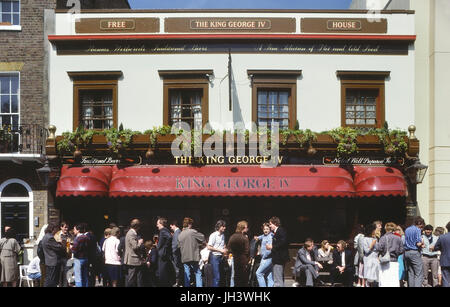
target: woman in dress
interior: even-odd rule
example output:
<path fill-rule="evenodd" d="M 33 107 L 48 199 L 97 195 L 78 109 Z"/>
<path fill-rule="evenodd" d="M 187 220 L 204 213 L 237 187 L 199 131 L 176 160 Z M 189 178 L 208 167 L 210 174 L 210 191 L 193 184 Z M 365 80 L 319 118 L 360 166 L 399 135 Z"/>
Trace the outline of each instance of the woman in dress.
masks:
<path fill-rule="evenodd" d="M 364 271 L 364 278 L 366 279 L 368 287 L 372 287 L 376 286 L 379 280 L 379 264 L 378 253 L 375 247 L 377 240 L 376 236 L 377 234 L 377 230 L 376 225 L 372 224 L 368 224 L 365 229 L 365 236 L 363 239 L 363 247 L 364 255 L 363 259 Z"/>
<path fill-rule="evenodd" d="M 356 233 L 356 234 L 354 238 L 354 248 L 356 251 L 354 260 L 355 272 L 355 276 L 357 277 L 358 281 L 356 285 L 356 287 L 364 287 L 365 285 L 365 281 L 363 271 L 364 273 L 363 256 L 364 258 L 363 244 L 362 244 L 364 236 L 364 226 L 359 224 L 357 225 L 356 225 L 354 233 Z"/>
<path fill-rule="evenodd" d="M 17 282 L 19 278 L 18 261 L 18 255 L 21 249 L 19 244 L 15 238 L 15 231 L 11 228 L 5 232 L 5 238 L 0 240 L 0 249 L 1 272 L 1 282 L 3 287 L 7 287 L 9 284 L 13 287 L 17 287 Z"/>

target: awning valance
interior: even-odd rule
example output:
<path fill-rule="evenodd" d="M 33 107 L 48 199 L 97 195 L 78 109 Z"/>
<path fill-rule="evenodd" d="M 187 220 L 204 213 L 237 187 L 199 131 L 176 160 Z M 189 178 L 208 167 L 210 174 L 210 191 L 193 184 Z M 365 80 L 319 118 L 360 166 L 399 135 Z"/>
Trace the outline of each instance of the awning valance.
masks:
<path fill-rule="evenodd" d="M 213 166 L 193 167 L 164 165 L 166 166 L 149 166 L 120 168 L 114 167 L 109 192 L 110 197 L 171 196 L 239 196 L 255 197 L 259 196 L 336 197 L 351 197 L 355 194 L 352 177 L 345 169 L 335 166 L 282 166 L 274 168 L 265 168 L 258 166 Z"/>
<path fill-rule="evenodd" d="M 91 196 L 108 197 L 109 185 L 111 178 L 112 170 L 112 166 L 84 167 L 78 167 L 62 166 L 61 173 L 57 186 L 56 197 L 71 196 Z"/>
<path fill-rule="evenodd" d="M 354 180 L 355 191 L 357 197 L 387 196 L 406 196 L 407 192 L 407 185 L 403 174 L 397 169 L 389 167 L 371 167 L 355 166 L 355 170 L 356 174 Z"/>

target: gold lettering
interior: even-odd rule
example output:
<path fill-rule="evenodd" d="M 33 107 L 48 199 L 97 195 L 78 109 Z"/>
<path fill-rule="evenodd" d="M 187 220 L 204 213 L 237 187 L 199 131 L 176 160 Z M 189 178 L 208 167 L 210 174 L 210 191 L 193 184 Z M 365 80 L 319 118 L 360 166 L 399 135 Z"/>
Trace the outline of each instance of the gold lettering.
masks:
<path fill-rule="evenodd" d="M 242 162 L 242 157 L 241 156 L 237 156 L 236 159 L 236 164 L 241 164 Z"/>
<path fill-rule="evenodd" d="M 218 158 L 218 163 L 220 164 L 224 164 L 224 158 L 225 157 L 221 156 L 219 157 Z"/>
<path fill-rule="evenodd" d="M 187 164 L 187 157 L 182 156 L 181 158 L 180 156 L 180 163 L 183 164 Z"/>
<path fill-rule="evenodd" d="M 235 156 L 230 156 L 228 159 L 229 163 L 231 164 L 235 164 Z"/>
<path fill-rule="evenodd" d="M 251 164 L 255 164 L 255 157 L 254 156 L 250 156 L 249 163 Z"/>

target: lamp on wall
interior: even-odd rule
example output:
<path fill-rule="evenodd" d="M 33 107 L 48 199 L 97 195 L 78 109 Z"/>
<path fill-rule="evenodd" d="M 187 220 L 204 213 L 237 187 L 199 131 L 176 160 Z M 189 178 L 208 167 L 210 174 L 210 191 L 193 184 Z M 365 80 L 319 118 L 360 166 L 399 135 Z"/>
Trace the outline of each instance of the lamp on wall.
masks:
<path fill-rule="evenodd" d="M 36 170 L 38 176 L 41 183 L 44 187 L 48 187 L 49 186 L 50 176 L 52 170 L 49 166 L 49 164 L 48 160 L 46 160 L 44 166 Z"/>
<path fill-rule="evenodd" d="M 406 172 L 412 183 L 418 184 L 422 183 L 428 169 L 428 165 L 423 165 L 417 157 L 412 165 L 406 168 Z"/>

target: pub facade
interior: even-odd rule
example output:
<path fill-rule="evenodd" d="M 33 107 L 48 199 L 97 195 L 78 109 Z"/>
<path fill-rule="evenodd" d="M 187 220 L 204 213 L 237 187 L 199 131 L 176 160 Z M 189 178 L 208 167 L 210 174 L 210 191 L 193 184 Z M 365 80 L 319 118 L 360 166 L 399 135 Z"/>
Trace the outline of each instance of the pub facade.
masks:
<path fill-rule="evenodd" d="M 375 17 L 365 11 L 235 10 L 179 10 L 175 11 L 85 10 L 75 16 L 58 9 L 55 15 L 54 33 L 48 35 L 50 64 L 49 121 L 51 125 L 46 145 L 47 162 L 50 190 L 63 219 L 70 222 L 87 221 L 98 233 L 111 222 L 126 226 L 133 217 L 144 220 L 144 234 L 150 237 L 156 232 L 155 223 L 158 215 L 178 220 L 191 215 L 201 231 L 209 235 L 218 219 L 227 220 L 230 235 L 237 220 L 249 220 L 252 235 L 259 233 L 261 224 L 272 216 L 279 216 L 293 243 L 300 243 L 307 237 L 330 240 L 351 239 L 353 226 L 379 220 L 404 224 L 409 216 L 414 216 L 416 178 L 419 172 L 419 142 L 415 136 L 414 117 L 414 11 L 384 11 Z M 277 126 L 280 131 L 267 132 Z"/>

